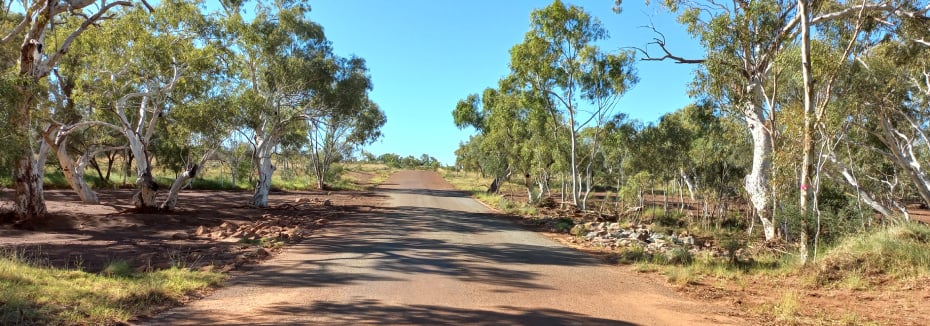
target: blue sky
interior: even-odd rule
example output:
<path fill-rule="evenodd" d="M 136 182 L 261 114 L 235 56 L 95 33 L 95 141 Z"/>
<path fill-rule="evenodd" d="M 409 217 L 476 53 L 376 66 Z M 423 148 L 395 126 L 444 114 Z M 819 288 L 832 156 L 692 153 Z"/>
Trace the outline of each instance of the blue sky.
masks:
<path fill-rule="evenodd" d="M 454 164 L 454 150 L 475 131 L 455 128 L 451 113 L 457 101 L 469 95 L 497 85 L 497 81 L 508 73 L 509 49 L 522 40 L 529 27 L 529 15 L 532 10 L 550 5 L 551 1 L 508 1 L 474 0 L 469 1 L 421 0 L 376 1 L 371 0 L 312 1 L 310 18 L 322 25 L 337 54 L 344 56 L 355 55 L 366 59 L 374 86 L 370 96 L 385 112 L 389 122 L 382 128 L 383 138 L 364 149 L 378 155 L 385 153 L 419 156 L 425 153 L 437 158 L 444 164 Z M 671 15 L 655 3 L 647 6 L 640 0 L 626 0 L 621 14 L 612 13 L 613 1 L 565 1 L 565 3 L 579 5 L 601 21 L 611 37 L 598 45 L 606 52 L 632 46 L 644 47 L 655 35 L 651 30 L 639 27 L 652 23 L 665 34 L 670 48 L 684 56 L 700 56 L 699 45 L 689 37 Z M 643 121 L 656 121 L 661 115 L 682 107 L 691 102 L 687 95 L 687 87 L 693 77 L 694 66 L 680 65 L 669 62 L 649 62 L 637 61 L 640 82 L 621 99 L 616 110 Z"/>

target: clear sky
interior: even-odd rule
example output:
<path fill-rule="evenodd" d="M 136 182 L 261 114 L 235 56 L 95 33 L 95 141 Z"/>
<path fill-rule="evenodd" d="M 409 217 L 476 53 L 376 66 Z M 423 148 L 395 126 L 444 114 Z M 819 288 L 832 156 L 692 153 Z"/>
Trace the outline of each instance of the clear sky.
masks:
<path fill-rule="evenodd" d="M 340 0 L 311 2 L 310 19 L 322 25 L 337 54 L 344 56 L 355 55 L 366 59 L 374 86 L 370 96 L 384 111 L 388 120 L 382 131 L 384 137 L 364 149 L 375 154 L 393 153 L 418 157 L 425 153 L 437 158 L 444 164 L 453 164 L 459 143 L 467 140 L 474 130 L 460 130 L 454 125 L 451 113 L 457 101 L 473 93 L 481 93 L 486 87 L 496 87 L 497 81 L 509 72 L 509 49 L 522 41 L 528 29 L 531 10 L 548 6 L 552 1 L 529 0 L 476 0 L 462 1 L 440 0 Z M 645 47 L 656 35 L 649 29 L 640 27 L 652 24 L 666 35 L 668 46 L 680 56 L 700 56 L 699 45 L 685 33 L 684 28 L 666 11 L 655 3 L 647 6 L 640 0 L 626 0 L 621 14 L 612 13 L 613 1 L 589 1 L 569 0 L 564 3 L 579 5 L 602 22 L 611 37 L 599 45 L 603 51 L 617 51 L 626 47 Z M 691 103 L 686 93 L 695 67 L 667 62 L 637 61 L 640 82 L 621 99 L 616 110 L 645 122 L 655 122 L 660 116 Z"/>

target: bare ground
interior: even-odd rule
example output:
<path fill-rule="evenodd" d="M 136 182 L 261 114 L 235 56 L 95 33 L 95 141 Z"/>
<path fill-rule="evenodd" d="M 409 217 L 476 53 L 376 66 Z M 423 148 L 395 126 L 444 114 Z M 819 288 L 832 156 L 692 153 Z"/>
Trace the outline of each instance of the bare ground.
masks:
<path fill-rule="evenodd" d="M 230 225 L 253 225 L 266 221 L 284 219 L 291 223 L 301 223 L 307 225 L 302 232 L 308 235 L 331 219 L 338 218 L 361 206 L 377 204 L 381 199 L 371 192 L 273 192 L 268 200 L 271 208 L 260 209 L 247 206 L 252 193 L 224 191 L 182 191 L 177 210 L 169 212 L 138 213 L 133 211 L 128 199 L 132 195 L 132 190 L 110 190 L 99 192 L 102 205 L 85 205 L 69 190 L 48 190 L 46 196 L 50 216 L 48 221 L 30 230 L 15 228 L 9 224 L 0 226 L 0 250 L 17 253 L 31 260 L 63 268 L 77 268 L 92 272 L 99 271 L 111 262 L 123 260 L 129 262 L 138 269 L 158 269 L 177 265 L 195 268 L 216 268 L 228 270 L 266 258 L 259 255 L 248 255 L 256 250 L 256 246 L 241 242 L 227 234 L 222 237 L 211 237 L 209 232 Z M 0 207 L 8 208 L 12 203 L 12 192 L 4 192 L 0 197 Z M 201 227 L 207 232 L 198 235 L 197 230 Z M 331 205 L 322 205 L 328 199 Z"/>

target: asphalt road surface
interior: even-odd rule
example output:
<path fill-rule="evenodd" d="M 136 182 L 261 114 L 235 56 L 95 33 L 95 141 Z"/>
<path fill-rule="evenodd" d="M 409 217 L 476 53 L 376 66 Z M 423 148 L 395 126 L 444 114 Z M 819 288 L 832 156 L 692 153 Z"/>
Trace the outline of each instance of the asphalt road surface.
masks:
<path fill-rule="evenodd" d="M 524 325 L 697 325 L 744 324 L 727 314 L 721 307 L 684 298 L 665 286 L 621 267 L 609 265 L 493 215 L 482 204 L 453 189 L 436 172 L 402 171 L 392 176 L 378 191 L 387 197 L 383 206 L 340 219 L 303 242 L 288 248 L 286 253 L 245 272 L 235 274 L 224 286 L 209 297 L 166 312 L 142 323 L 156 325 L 201 325 L 205 324 L 242 325 L 397 324 Z"/>

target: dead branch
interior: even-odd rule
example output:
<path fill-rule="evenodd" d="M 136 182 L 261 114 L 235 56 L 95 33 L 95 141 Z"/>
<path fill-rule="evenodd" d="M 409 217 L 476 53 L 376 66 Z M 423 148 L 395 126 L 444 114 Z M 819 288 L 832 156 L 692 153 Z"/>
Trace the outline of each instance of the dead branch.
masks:
<path fill-rule="evenodd" d="M 634 47 L 634 49 L 643 54 L 645 57 L 639 60 L 646 61 L 662 61 L 669 59 L 679 64 L 703 64 L 707 59 L 689 59 L 672 54 L 666 45 L 666 39 L 663 33 L 659 32 L 653 24 L 648 26 L 641 26 L 644 28 L 648 28 L 658 35 L 658 37 L 653 38 L 653 42 L 647 43 L 658 45 L 664 53 L 664 55 L 660 57 L 653 57 L 646 49 Z"/>

